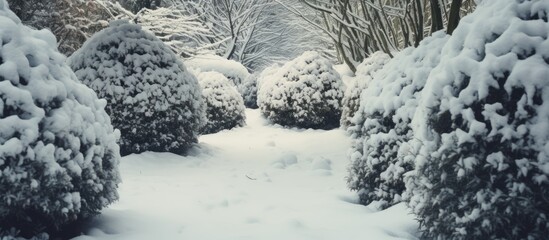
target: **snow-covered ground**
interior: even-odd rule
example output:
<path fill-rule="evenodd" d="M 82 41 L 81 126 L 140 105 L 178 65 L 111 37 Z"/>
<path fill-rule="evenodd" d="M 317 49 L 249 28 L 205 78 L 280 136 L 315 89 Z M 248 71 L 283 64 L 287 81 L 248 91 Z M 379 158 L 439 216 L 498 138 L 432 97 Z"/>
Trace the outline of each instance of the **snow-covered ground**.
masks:
<path fill-rule="evenodd" d="M 206 240 L 247 239 L 305 240 L 338 239 L 352 240 L 357 239 L 417 239 L 417 223 L 404 205 L 400 204 L 380 212 L 373 208 L 356 204 L 357 196 L 347 189 L 345 179 L 348 162 L 346 155 L 351 141 L 342 130 L 312 130 L 290 129 L 269 125 L 257 110 L 247 110 L 247 126 L 201 137 L 199 145 L 186 157 L 165 153 L 146 153 L 122 158 L 121 171 L 123 181 L 119 189 L 121 200 L 111 206 L 89 224 L 83 235 L 74 239 L 80 240 L 97 239 L 167 240 L 178 239 Z"/>

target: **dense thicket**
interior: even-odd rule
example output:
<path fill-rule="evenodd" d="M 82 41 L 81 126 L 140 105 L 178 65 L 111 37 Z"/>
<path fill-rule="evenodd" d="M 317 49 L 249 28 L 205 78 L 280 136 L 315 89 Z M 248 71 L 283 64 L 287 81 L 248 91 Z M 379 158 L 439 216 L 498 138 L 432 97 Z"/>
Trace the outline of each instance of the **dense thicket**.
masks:
<path fill-rule="evenodd" d="M 95 33 L 108 26 L 108 22 L 116 19 L 129 18 L 132 14 L 126 10 L 114 1 L 110 0 L 89 0 L 85 1 L 63 0 L 48 1 L 40 0 L 8 0 L 11 9 L 19 16 L 23 23 L 37 29 L 49 29 L 57 37 L 59 50 L 63 54 L 69 55 L 81 47 L 84 42 Z"/>
<path fill-rule="evenodd" d="M 450 34 L 459 21 L 461 16 L 472 11 L 476 5 L 476 0 L 411 0 L 407 1 L 397 0 L 375 1 L 329 0 L 299 0 L 315 11 L 316 15 L 306 15 L 300 10 L 290 4 L 286 5 L 287 8 L 308 21 L 311 26 L 321 30 L 333 41 L 339 60 L 349 66 L 352 71 L 356 71 L 356 66 L 375 51 L 382 51 L 392 56 L 393 52 L 412 46 L 417 47 L 422 39 L 437 31 L 444 29 Z"/>

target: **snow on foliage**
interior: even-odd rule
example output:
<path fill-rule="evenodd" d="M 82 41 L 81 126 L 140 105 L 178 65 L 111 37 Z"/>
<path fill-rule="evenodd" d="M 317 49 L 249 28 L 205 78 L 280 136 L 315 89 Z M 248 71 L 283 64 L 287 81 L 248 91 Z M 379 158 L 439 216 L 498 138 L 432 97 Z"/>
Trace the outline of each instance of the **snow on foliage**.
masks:
<path fill-rule="evenodd" d="M 266 82 L 271 81 L 271 77 L 278 72 L 278 70 L 282 67 L 278 64 L 274 64 L 262 70 L 259 74 L 257 78 L 257 84 L 258 92 L 262 85 Z"/>
<path fill-rule="evenodd" d="M 207 122 L 202 128 L 201 132 L 205 134 L 215 133 L 225 129 L 230 129 L 236 127 L 240 127 L 245 125 L 245 107 L 242 98 L 234 86 L 225 76 L 220 73 L 214 72 L 203 72 L 197 75 L 202 91 L 203 98 L 206 104 L 206 114 Z"/>
<path fill-rule="evenodd" d="M 258 104 L 263 114 L 272 122 L 286 126 L 306 128 L 315 128 L 328 129 L 338 127 L 341 113 L 341 99 L 343 98 L 344 86 L 339 75 L 333 68 L 330 62 L 322 57 L 316 52 L 309 51 L 282 66 L 275 74 L 269 77 L 267 81 L 261 83 L 258 95 Z"/>
<path fill-rule="evenodd" d="M 213 55 L 200 55 L 185 61 L 186 66 L 193 69 L 197 72 L 205 72 L 214 71 L 223 74 L 227 78 L 233 82 L 235 86 L 239 86 L 250 74 L 246 68 L 241 64 L 233 60 L 228 60 L 219 56 Z"/>
<path fill-rule="evenodd" d="M 0 0 L 0 130 L 0 228 L 0 232 L 5 231 L 19 232 L 23 236 L 31 235 L 38 231 L 53 230 L 74 220 L 96 214 L 105 206 L 118 199 L 117 186 L 120 181 L 118 167 L 120 156 L 115 133 L 108 116 L 104 109 L 106 102 L 99 99 L 93 91 L 78 81 L 75 75 L 65 62 L 65 56 L 58 52 L 56 38 L 47 30 L 38 31 L 22 25 L 19 19 L 9 10 L 5 1 Z"/>
<path fill-rule="evenodd" d="M 197 136 L 204 119 L 204 107 L 198 83 L 195 77 L 189 73 L 183 64 L 173 52 L 161 41 L 150 33 L 142 30 L 140 26 L 122 21 L 112 22 L 110 27 L 99 32 L 86 42 L 83 47 L 72 55 L 69 62 L 79 79 L 96 91 L 100 97 L 107 99 L 108 103 L 106 109 L 113 121 L 113 125 L 121 131 L 120 145 L 122 154 L 139 153 L 145 151 L 165 151 L 177 153 L 182 153 L 197 141 Z"/>
<path fill-rule="evenodd" d="M 414 119 L 417 135 L 423 146 L 416 160 L 416 171 L 407 183 L 411 198 L 409 204 L 418 217 L 427 239 L 543 239 L 549 235 L 549 140 L 549 86 L 547 80 L 549 73 L 549 26 L 548 22 L 549 6 L 548 1 L 512 0 L 506 1 L 486 0 L 480 4 L 475 12 L 464 18 L 449 40 L 442 52 L 440 65 L 433 70 L 427 81 L 418 110 Z"/>
<path fill-rule="evenodd" d="M 385 208 L 400 202 L 405 188 L 403 174 L 413 169 L 413 158 L 409 151 L 407 142 L 413 139 L 413 132 L 410 126 L 417 104 L 420 93 L 431 70 L 439 63 L 441 50 L 448 38 L 444 32 L 438 32 L 429 37 L 424 39 L 417 48 L 408 48 L 399 53 L 371 78 L 360 99 L 360 107 L 349 130 L 355 139 L 350 151 L 351 165 L 349 171 L 348 183 L 350 188 L 359 192 L 361 204 L 368 204 L 374 201 L 380 201 L 380 207 Z"/>
<path fill-rule="evenodd" d="M 257 101 L 257 89 L 258 75 L 259 74 L 255 73 L 250 75 L 243 81 L 243 83 L 238 86 L 238 90 L 240 93 L 244 101 L 244 103 L 247 108 L 256 109 L 258 108 Z"/>
<path fill-rule="evenodd" d="M 360 99 L 360 95 L 367 86 L 372 79 L 375 73 L 379 70 L 391 59 L 389 55 L 383 52 L 379 51 L 374 53 L 368 58 L 363 61 L 357 68 L 356 75 L 351 81 L 348 86 L 345 92 L 343 100 L 343 107 L 342 114 L 340 122 L 341 126 L 346 127 L 351 126 L 351 121 L 354 115 L 359 107 Z"/>

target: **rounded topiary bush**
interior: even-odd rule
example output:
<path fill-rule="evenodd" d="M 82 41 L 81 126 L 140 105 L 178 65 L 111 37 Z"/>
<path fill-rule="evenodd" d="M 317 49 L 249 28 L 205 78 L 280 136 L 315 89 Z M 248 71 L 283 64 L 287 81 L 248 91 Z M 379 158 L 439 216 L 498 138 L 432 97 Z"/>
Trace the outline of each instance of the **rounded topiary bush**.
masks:
<path fill-rule="evenodd" d="M 304 54 L 282 66 L 275 74 L 270 76 L 267 81 L 262 81 L 258 94 L 258 104 L 263 114 L 272 122 L 285 126 L 307 128 L 329 129 L 338 127 L 341 114 L 341 99 L 343 98 L 344 86 L 339 75 L 333 68 L 331 63 L 322 57 L 316 52 L 305 52 Z"/>
<path fill-rule="evenodd" d="M 416 160 L 416 170 L 408 183 L 411 209 L 417 214 L 425 238 L 434 239 L 543 239 L 549 236 L 549 89 L 548 81 L 549 71 L 549 22 L 549 6 L 546 1 L 513 0 L 501 1 L 482 1 L 474 12 L 462 20 L 442 51 L 441 62 L 432 72 L 427 81 L 414 123 L 417 128 L 417 137 L 424 144 Z"/>
<path fill-rule="evenodd" d="M 150 33 L 142 30 L 140 26 L 122 21 L 115 21 L 111 26 L 97 33 L 85 43 L 83 47 L 71 56 L 69 63 L 81 81 L 96 91 L 100 97 L 105 98 L 108 102 L 106 109 L 113 121 L 113 125 L 121 131 L 120 147 L 123 155 L 148 151 L 184 153 L 193 143 L 197 142 L 197 136 L 204 119 L 204 106 L 197 80 L 185 67 L 175 54 L 161 41 Z"/>
<path fill-rule="evenodd" d="M 268 67 L 267 67 L 261 71 L 258 75 L 256 83 L 257 89 L 257 94 L 259 94 L 260 90 L 263 85 L 263 83 L 267 82 L 272 81 L 273 74 L 274 75 L 275 75 L 281 67 L 279 64 L 274 64 Z M 259 103 L 258 106 L 259 108 Z"/>
<path fill-rule="evenodd" d="M 441 50 L 448 38 L 444 32 L 438 32 L 422 41 L 417 48 L 407 48 L 399 53 L 374 75 L 360 98 L 360 106 L 349 130 L 354 140 L 350 152 L 351 164 L 349 168 L 348 185 L 352 190 L 358 191 L 361 203 L 366 205 L 379 200 L 379 207 L 384 208 L 400 202 L 405 189 L 404 174 L 413 169 L 413 156 L 410 141 L 415 137 L 410 125 L 418 102 L 420 91 L 424 86 L 427 78 L 432 69 L 439 63 Z"/>
<path fill-rule="evenodd" d="M 55 232 L 59 228 L 76 220 L 88 217 L 98 213 L 102 208 L 118 199 L 117 186 L 120 181 L 118 169 L 120 156 L 115 133 L 108 116 L 104 109 L 106 102 L 99 99 L 93 91 L 79 82 L 72 70 L 65 63 L 65 57 L 58 52 L 56 40 L 52 33 L 46 30 L 37 31 L 22 25 L 19 20 L 8 8 L 5 0 L 0 0 L 0 111 L 0 233 L 17 233 L 27 238 L 41 231 Z"/>
<path fill-rule="evenodd" d="M 206 114 L 207 122 L 202 128 L 201 132 L 205 134 L 215 133 L 225 129 L 230 129 L 236 127 L 240 127 L 245 125 L 245 108 L 244 103 L 239 93 L 230 81 L 220 73 L 214 72 L 203 72 L 198 75 L 199 82 L 202 89 L 203 98 L 206 104 Z"/>
<path fill-rule="evenodd" d="M 251 74 L 238 87 L 238 91 L 239 91 L 244 101 L 244 103 L 247 108 L 256 109 L 258 108 L 257 101 L 257 88 L 258 74 Z"/>
<path fill-rule="evenodd" d="M 341 126 L 345 128 L 350 127 L 352 119 L 359 107 L 360 100 L 360 96 L 363 90 L 366 89 L 368 84 L 372 79 L 376 72 L 383 68 L 383 67 L 391 58 L 388 54 L 380 51 L 374 53 L 368 58 L 364 60 L 361 64 L 357 66 L 357 70 L 354 77 L 350 82 L 345 92 L 342 102 L 343 107 L 340 122 Z"/>
<path fill-rule="evenodd" d="M 239 86 L 247 79 L 250 74 L 244 65 L 238 62 L 233 60 L 229 60 L 219 56 L 215 55 L 199 55 L 185 61 L 186 66 L 192 69 L 196 72 L 208 72 L 212 71 L 220 73 L 233 82 L 235 86 Z"/>

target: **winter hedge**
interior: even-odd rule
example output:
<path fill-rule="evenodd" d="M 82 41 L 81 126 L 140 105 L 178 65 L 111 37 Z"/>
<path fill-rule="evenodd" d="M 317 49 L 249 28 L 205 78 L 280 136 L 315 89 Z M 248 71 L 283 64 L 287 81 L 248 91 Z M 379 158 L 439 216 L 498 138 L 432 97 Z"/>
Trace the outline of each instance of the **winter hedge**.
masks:
<path fill-rule="evenodd" d="M 417 215 L 425 238 L 435 239 L 543 239 L 549 236 L 549 88 L 548 80 L 549 72 L 549 5 L 547 1 L 525 0 L 485 0 L 477 7 L 476 11 L 462 20 L 442 52 L 440 65 L 433 70 L 426 84 L 414 123 L 418 125 L 417 136 L 424 145 L 416 161 L 416 172 L 409 180 L 410 206 Z"/>
<path fill-rule="evenodd" d="M 401 201 L 405 187 L 403 175 L 413 169 L 413 155 L 408 142 L 414 138 L 414 134 L 410 126 L 417 104 L 420 93 L 432 69 L 439 63 L 441 50 L 448 38 L 444 32 L 438 32 L 420 42 L 418 48 L 407 48 L 400 52 L 375 74 L 368 84 L 368 88 L 364 90 L 360 99 L 360 106 L 349 129 L 354 139 L 351 149 L 351 165 L 349 169 L 348 184 L 351 189 L 359 192 L 361 204 L 368 204 L 374 201 L 379 201 L 379 206 L 383 208 L 393 205 Z"/>
<path fill-rule="evenodd" d="M 310 128 L 331 129 L 339 126 L 339 121 L 341 114 L 341 99 L 343 98 L 344 86 L 339 74 L 334 70 L 331 63 L 322 57 L 316 52 L 305 52 L 305 53 L 281 67 L 275 74 L 269 77 L 267 81 L 262 81 L 258 94 L 258 104 L 263 114 L 272 122 L 286 126 L 293 127 Z"/>
<path fill-rule="evenodd" d="M 207 122 L 202 128 L 201 132 L 205 134 L 214 133 L 226 129 L 243 126 L 245 125 L 245 107 L 242 98 L 234 86 L 226 77 L 219 73 L 215 72 L 203 72 L 198 75 L 199 82 L 201 86 L 203 98 L 206 104 L 206 114 Z"/>
<path fill-rule="evenodd" d="M 122 135 L 120 143 L 122 155 L 146 151 L 164 151 L 178 153 L 182 153 L 197 141 L 197 136 L 204 119 L 204 108 L 198 83 L 194 75 L 190 74 L 175 54 L 161 41 L 150 33 L 142 30 L 140 26 L 121 21 L 116 21 L 107 28 L 97 33 L 85 43 L 83 47 L 72 55 L 69 63 L 81 81 L 96 91 L 100 97 L 107 99 L 108 103 L 106 110 L 110 114 L 114 126 L 120 130 Z"/>
<path fill-rule="evenodd" d="M 351 121 L 358 109 L 360 104 L 360 96 L 363 90 L 367 88 L 368 84 L 372 79 L 376 72 L 383 68 L 383 67 L 391 58 L 388 54 L 379 51 L 374 53 L 368 58 L 363 61 L 358 67 L 354 77 L 351 81 L 345 92 L 342 102 L 343 107 L 342 112 L 340 123 L 345 128 L 351 126 Z"/>
<path fill-rule="evenodd" d="M 8 9 L 5 0 L 0 0 L 0 93 L 0 233 L 17 233 L 28 238 L 39 231 L 54 231 L 68 223 L 97 214 L 102 208 L 118 199 L 117 186 L 120 181 L 118 167 L 120 156 L 115 134 L 108 115 L 104 109 L 106 102 L 99 99 L 93 91 L 78 81 L 74 73 L 65 63 L 65 57 L 58 52 L 56 38 L 47 30 L 37 31 L 22 25 L 19 19 Z"/>

